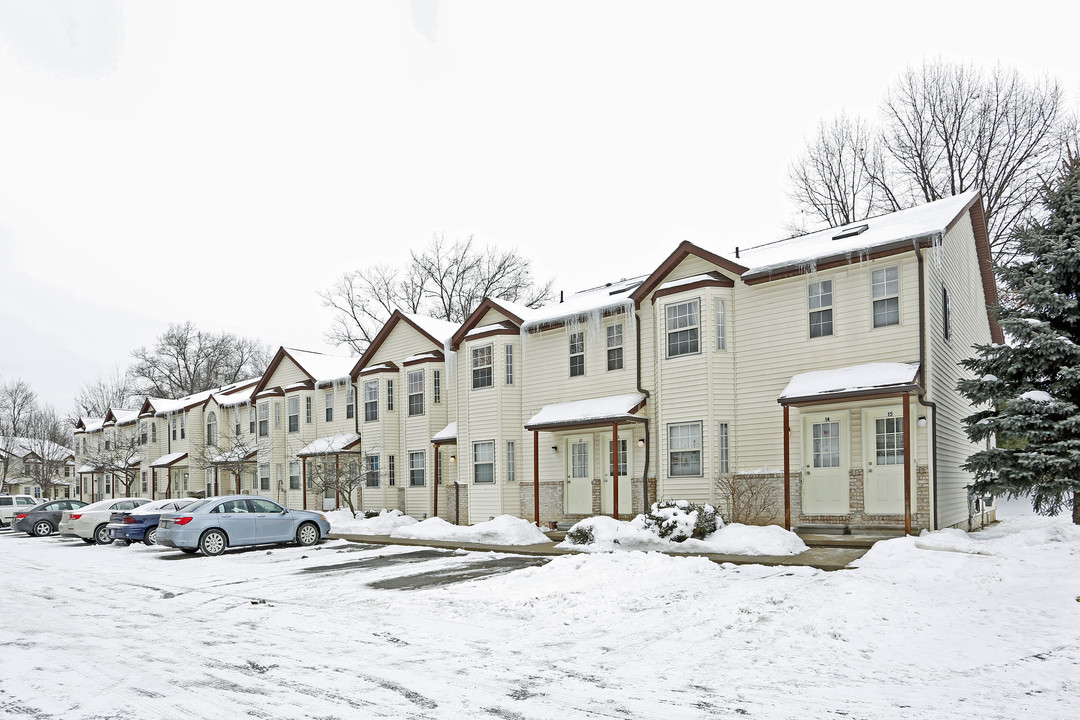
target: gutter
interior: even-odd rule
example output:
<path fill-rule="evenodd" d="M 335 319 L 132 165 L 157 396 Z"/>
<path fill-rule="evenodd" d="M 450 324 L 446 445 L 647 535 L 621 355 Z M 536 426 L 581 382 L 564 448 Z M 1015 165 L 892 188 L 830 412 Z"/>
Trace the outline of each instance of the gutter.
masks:
<path fill-rule="evenodd" d="M 932 520 L 934 530 L 939 529 L 938 516 L 938 439 L 937 404 L 925 399 L 926 392 L 924 388 L 917 396 L 920 404 L 931 410 L 931 430 L 932 442 L 931 461 L 932 465 L 931 476 Z M 922 388 L 929 387 L 926 359 L 926 336 L 924 257 L 919 243 L 915 243 L 915 252 L 918 263 L 919 291 L 919 349 L 920 371 L 923 375 Z"/>

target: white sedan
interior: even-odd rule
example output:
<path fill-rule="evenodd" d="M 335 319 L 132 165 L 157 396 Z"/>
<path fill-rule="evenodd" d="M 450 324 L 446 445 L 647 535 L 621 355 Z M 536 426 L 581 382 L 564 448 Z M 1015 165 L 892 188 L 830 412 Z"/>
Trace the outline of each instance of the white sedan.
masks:
<path fill-rule="evenodd" d="M 62 537 L 78 537 L 87 543 L 108 544 L 114 542 L 107 528 L 112 512 L 129 511 L 149 502 L 147 498 L 119 498 L 102 500 L 75 510 L 63 511 L 58 533 Z"/>

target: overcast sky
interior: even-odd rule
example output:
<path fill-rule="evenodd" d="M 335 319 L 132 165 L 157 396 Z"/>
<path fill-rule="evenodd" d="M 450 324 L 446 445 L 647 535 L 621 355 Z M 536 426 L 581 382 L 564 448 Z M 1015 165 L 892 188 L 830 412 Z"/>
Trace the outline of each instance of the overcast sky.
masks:
<path fill-rule="evenodd" d="M 874 116 L 883 90 L 905 66 L 936 57 L 990 66 L 999 61 L 1033 76 L 1048 73 L 1062 81 L 1071 107 L 1080 99 L 1080 64 L 1072 36 L 1080 15 L 1074 3 L 868 3 L 518 2 L 130 2 L 75 0 L 0 1 L 0 377 L 27 379 L 44 400 L 67 412 L 79 387 L 129 360 L 131 349 L 151 342 L 170 322 L 191 320 L 206 330 L 227 330 L 282 345 L 334 352 L 322 339 L 332 316 L 316 296 L 342 272 L 376 262 L 398 262 L 437 233 L 518 249 L 534 259 L 537 275 L 567 292 L 650 271 L 685 238 L 719 251 L 781 238 L 793 212 L 786 196 L 786 168 L 822 119 L 843 110 Z"/>

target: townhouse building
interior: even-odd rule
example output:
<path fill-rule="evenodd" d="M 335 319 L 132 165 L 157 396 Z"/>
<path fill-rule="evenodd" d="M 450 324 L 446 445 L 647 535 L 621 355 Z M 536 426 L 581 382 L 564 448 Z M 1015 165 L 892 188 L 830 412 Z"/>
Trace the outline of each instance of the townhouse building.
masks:
<path fill-rule="evenodd" d="M 6 436 L 0 436 L 0 493 L 21 494 L 43 499 L 69 497 L 74 488 L 75 454 L 72 449 L 44 439 Z"/>

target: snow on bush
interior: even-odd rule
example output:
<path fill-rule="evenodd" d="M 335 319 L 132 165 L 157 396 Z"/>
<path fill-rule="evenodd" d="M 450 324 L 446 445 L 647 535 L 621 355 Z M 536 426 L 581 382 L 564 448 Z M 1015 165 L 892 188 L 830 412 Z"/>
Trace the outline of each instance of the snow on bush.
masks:
<path fill-rule="evenodd" d="M 364 512 L 362 517 L 354 518 L 349 510 L 338 510 L 324 513 L 331 524 L 331 532 L 364 535 L 388 535 L 397 528 L 418 523 L 415 519 L 396 509 L 390 510 L 382 510 L 377 512 L 373 511 Z"/>
<path fill-rule="evenodd" d="M 661 537 L 676 542 L 682 542 L 691 538 L 702 540 L 724 524 L 710 504 L 700 506 L 685 500 L 667 500 L 652 504 L 650 511 L 643 516 L 644 527 Z"/>
<path fill-rule="evenodd" d="M 523 519 L 507 515 L 501 515 L 489 521 L 469 526 L 454 525 L 437 517 L 433 517 L 408 527 L 400 527 L 391 533 L 391 537 L 398 538 L 480 543 L 504 545 L 529 545 L 548 542 L 548 537 L 531 523 Z"/>

